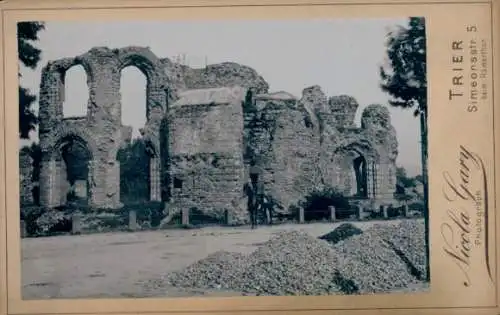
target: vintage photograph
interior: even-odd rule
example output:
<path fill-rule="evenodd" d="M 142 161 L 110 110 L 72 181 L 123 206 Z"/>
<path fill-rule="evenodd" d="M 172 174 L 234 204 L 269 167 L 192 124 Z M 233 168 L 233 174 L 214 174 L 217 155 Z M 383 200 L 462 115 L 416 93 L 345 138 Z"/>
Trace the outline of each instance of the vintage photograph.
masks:
<path fill-rule="evenodd" d="M 92 298 L 123 298 L 217 296 L 356 295 L 429 291 L 430 284 L 428 238 L 427 109 L 426 36 L 425 18 L 419 17 L 264 20 L 151 21 L 26 21 L 17 23 L 19 75 L 19 176 L 22 298 L 26 300 Z"/>

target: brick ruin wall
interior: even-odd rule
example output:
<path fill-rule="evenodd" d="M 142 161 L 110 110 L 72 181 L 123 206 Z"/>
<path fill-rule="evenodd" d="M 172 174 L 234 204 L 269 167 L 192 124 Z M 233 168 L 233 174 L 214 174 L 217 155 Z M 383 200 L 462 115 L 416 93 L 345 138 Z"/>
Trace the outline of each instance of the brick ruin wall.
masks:
<path fill-rule="evenodd" d="M 287 97 L 282 97 L 274 95 L 258 95 L 252 108 L 248 109 L 245 114 L 245 127 L 247 158 L 247 166 L 253 158 L 263 171 L 262 178 L 264 185 L 265 193 L 271 195 L 283 205 L 285 209 L 297 201 L 320 182 L 320 172 L 318 168 L 319 156 L 319 144 L 315 127 L 311 122 L 311 117 L 305 109 L 298 106 L 297 100 Z"/>
<path fill-rule="evenodd" d="M 171 184 L 172 198 L 171 203 L 173 207 L 197 208 L 212 218 L 223 218 L 226 209 L 239 219 L 246 214 L 235 207 L 243 197 L 244 174 L 243 169 L 243 117 L 242 104 L 247 90 L 235 87 L 214 89 L 189 91 L 180 95 L 179 100 L 171 106 L 169 113 L 169 140 Z"/>
<path fill-rule="evenodd" d="M 147 121 L 144 131 L 144 139 L 148 141 L 152 149 L 151 178 L 156 184 L 151 196 L 153 200 L 165 199 L 159 191 L 170 190 L 171 197 L 194 206 L 214 205 L 203 211 L 216 212 L 233 205 L 233 211 L 240 212 L 242 186 L 247 177 L 249 156 L 254 155 L 262 164 L 266 190 L 286 206 L 295 203 L 309 191 L 320 185 L 331 185 L 339 188 L 347 194 L 352 194 L 354 183 L 352 168 L 353 159 L 361 156 L 366 159 L 371 198 L 388 198 L 395 189 L 395 161 L 397 154 L 397 141 L 387 108 L 379 105 L 370 105 L 363 112 L 361 129 L 353 124 L 358 105 L 352 97 L 342 96 L 327 98 L 318 86 L 308 87 L 298 100 L 286 93 L 268 94 L 269 85 L 256 71 L 248 67 L 230 62 L 194 69 L 174 63 L 168 59 L 158 59 L 148 48 L 130 47 L 113 50 L 99 46 L 80 56 L 51 62 L 43 69 L 40 99 L 40 145 L 43 151 L 41 174 L 41 202 L 52 207 L 62 202 L 60 176 L 64 169 L 56 159 L 65 138 L 73 138 L 85 144 L 92 158 L 89 166 L 90 202 L 97 207 L 120 208 L 119 191 L 119 164 L 116 160 L 116 154 L 121 145 L 130 138 L 130 127 L 121 125 L 120 72 L 124 67 L 135 66 L 145 74 L 147 81 Z M 82 65 L 88 76 L 89 99 L 86 116 L 75 119 L 63 119 L 64 83 L 65 72 L 74 65 Z M 249 99 L 240 93 L 228 103 L 220 102 L 204 103 L 199 100 L 186 98 L 193 89 L 206 96 L 209 89 L 239 87 L 252 92 Z M 183 178 L 182 193 L 174 193 L 173 173 Z M 186 179 L 193 173 L 199 174 L 195 181 Z M 162 174 L 171 172 L 167 184 Z M 188 182 L 196 184 L 188 190 Z"/>
<path fill-rule="evenodd" d="M 130 128 L 121 125 L 120 82 L 121 70 L 132 65 L 142 71 L 147 78 L 146 107 L 147 120 L 144 137 L 158 153 L 159 130 L 166 112 L 168 78 L 165 73 L 162 62 L 146 48 L 134 47 L 113 50 L 103 47 L 97 47 L 80 56 L 49 62 L 42 71 L 42 81 L 40 89 L 40 122 L 39 135 L 42 152 L 41 184 L 40 188 L 41 202 L 48 206 L 58 206 L 66 189 L 60 175 L 64 171 L 57 159 L 65 140 L 72 139 L 84 144 L 92 158 L 89 167 L 90 203 L 99 208 L 117 208 L 121 206 L 120 197 L 120 166 L 117 160 L 117 152 L 124 142 L 130 139 Z M 66 71 L 76 65 L 82 65 L 87 74 L 89 94 L 86 116 L 79 119 L 63 119 L 64 85 Z M 152 195 L 158 198 L 159 192 L 155 191 Z M 150 165 L 156 166 L 157 162 Z"/>
<path fill-rule="evenodd" d="M 352 97 L 340 96 L 328 99 L 317 85 L 303 90 L 303 95 L 299 101 L 284 93 L 257 95 L 253 103 L 245 113 L 245 131 L 248 154 L 257 160 L 263 170 L 263 179 L 266 192 L 273 196 L 286 208 L 300 200 L 313 189 L 327 186 L 336 188 L 346 196 L 357 195 L 357 181 L 353 166 L 354 159 L 361 157 L 366 161 L 366 198 L 376 199 L 380 203 L 391 203 L 395 189 L 395 162 L 397 155 L 397 143 L 395 131 L 390 122 L 390 116 L 386 107 L 379 105 L 370 105 L 362 112 L 362 128 L 355 127 L 354 118 L 359 105 Z"/>

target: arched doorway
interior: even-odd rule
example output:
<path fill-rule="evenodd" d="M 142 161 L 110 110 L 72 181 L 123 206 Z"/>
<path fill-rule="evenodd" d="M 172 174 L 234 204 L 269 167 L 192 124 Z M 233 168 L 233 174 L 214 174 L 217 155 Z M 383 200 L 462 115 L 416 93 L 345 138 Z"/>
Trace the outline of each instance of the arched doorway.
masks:
<path fill-rule="evenodd" d="M 352 144 L 347 146 L 343 146 L 339 148 L 334 152 L 335 158 L 332 159 L 332 163 L 338 163 L 336 167 L 336 175 L 339 180 L 337 182 L 344 195 L 358 199 L 373 198 L 376 193 L 377 177 L 376 172 L 378 161 L 378 157 L 375 151 L 368 146 L 362 146 L 358 144 Z"/>
<path fill-rule="evenodd" d="M 352 160 L 352 166 L 354 173 L 354 182 L 355 192 L 354 196 L 361 198 L 368 198 L 368 181 L 367 162 L 365 156 L 359 155 Z"/>
<path fill-rule="evenodd" d="M 91 176 L 90 164 L 92 160 L 92 154 L 84 140 L 77 136 L 69 135 L 59 140 L 55 154 L 56 172 L 56 185 L 55 193 L 57 194 L 60 206 L 70 203 L 74 203 L 88 205 L 91 199 Z"/>

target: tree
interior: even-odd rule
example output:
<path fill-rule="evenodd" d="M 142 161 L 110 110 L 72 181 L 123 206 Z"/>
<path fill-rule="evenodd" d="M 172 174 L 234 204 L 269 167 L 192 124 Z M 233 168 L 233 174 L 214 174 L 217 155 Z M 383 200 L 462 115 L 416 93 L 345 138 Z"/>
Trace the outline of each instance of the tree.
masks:
<path fill-rule="evenodd" d="M 411 17 L 407 27 L 399 27 L 396 31 L 389 32 L 386 43 L 389 66 L 380 68 L 380 74 L 382 81 L 381 88 L 391 96 L 390 104 L 393 106 L 412 109 L 415 116 L 425 116 L 427 112 L 427 91 L 426 68 L 426 45 L 425 22 L 424 18 Z"/>
<path fill-rule="evenodd" d="M 414 198 L 415 194 L 414 191 L 417 186 L 418 182 L 416 177 L 408 177 L 405 167 L 396 167 L 396 181 L 397 179 L 396 187 L 396 191 L 394 195 L 395 199 L 401 201 L 408 201 Z"/>
<path fill-rule="evenodd" d="M 38 143 L 33 143 L 29 146 L 23 146 L 19 151 L 19 158 L 22 155 L 30 156 L 32 160 L 31 169 L 32 170 L 31 177 L 31 183 L 35 183 L 39 181 L 40 174 L 41 152 L 41 148 Z M 35 185 L 32 191 L 34 204 L 39 206 L 39 192 L 38 187 L 39 186 Z"/>
<path fill-rule="evenodd" d="M 416 175 L 414 179 L 415 179 L 415 181 L 422 183 L 424 182 L 423 176 L 421 175 Z"/>
<path fill-rule="evenodd" d="M 21 22 L 17 24 L 18 52 L 18 59 L 23 65 L 31 69 L 35 69 L 41 58 L 41 50 L 33 45 L 33 42 L 38 40 L 38 33 L 45 28 L 44 23 L 40 22 Z M 32 104 L 36 101 L 36 96 L 32 94 L 29 90 L 20 86 L 19 89 L 19 134 L 22 139 L 29 139 L 29 133 L 36 128 L 38 120 L 32 108 Z M 20 73 L 18 77 L 22 77 Z"/>
<path fill-rule="evenodd" d="M 420 117 L 421 138 L 422 172 L 424 191 L 424 208 L 425 228 L 427 240 L 427 258 L 429 256 L 428 181 L 427 161 L 428 157 L 427 146 L 427 119 L 428 115 L 427 106 L 426 54 L 426 42 L 425 19 L 421 17 L 410 17 L 407 27 L 401 27 L 394 31 L 388 33 L 386 45 L 389 65 L 380 68 L 381 86 L 382 90 L 391 96 L 390 105 L 412 110 L 415 117 Z M 429 279 L 429 268 L 427 268 L 427 278 Z"/>
<path fill-rule="evenodd" d="M 89 152 L 87 148 L 77 141 L 72 141 L 68 141 L 66 145 L 62 149 L 62 157 L 66 167 L 66 178 L 70 185 L 74 185 L 77 180 L 88 180 L 89 164 L 91 158 Z"/>
<path fill-rule="evenodd" d="M 396 176 L 397 182 L 401 184 L 404 188 L 408 188 L 415 187 L 416 185 L 416 179 L 408 176 L 405 168 L 401 167 L 397 167 L 396 170 Z"/>
<path fill-rule="evenodd" d="M 125 203 L 135 203 L 149 200 L 149 169 L 150 157 L 147 155 L 146 144 L 143 139 L 139 138 L 134 140 L 118 151 L 117 155 L 117 159 L 120 163 L 120 188 L 121 200 Z"/>

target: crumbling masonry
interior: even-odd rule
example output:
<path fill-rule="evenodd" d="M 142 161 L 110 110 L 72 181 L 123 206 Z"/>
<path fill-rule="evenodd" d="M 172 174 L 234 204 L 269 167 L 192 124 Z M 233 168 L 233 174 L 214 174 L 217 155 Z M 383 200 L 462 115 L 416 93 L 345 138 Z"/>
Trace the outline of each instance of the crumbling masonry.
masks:
<path fill-rule="evenodd" d="M 354 99 L 348 96 L 326 97 L 318 86 L 306 87 L 300 100 L 285 92 L 270 93 L 268 83 L 251 68 L 233 63 L 210 65 L 203 69 L 193 69 L 155 56 L 148 48 L 136 47 L 113 49 L 97 47 L 80 56 L 49 62 L 43 69 L 40 93 L 39 134 L 42 157 L 39 187 L 41 205 L 54 207 L 65 203 L 68 184 L 65 179 L 65 164 L 61 153 L 65 146 L 76 143 L 87 150 L 89 161 L 87 187 L 89 204 L 98 208 L 120 208 L 120 165 L 117 159 L 117 152 L 123 144 L 130 140 L 130 127 L 121 125 L 120 82 L 121 69 L 133 65 L 143 72 L 147 80 L 147 122 L 143 133 L 150 159 L 150 200 L 167 202 L 170 207 L 195 207 L 208 214 L 219 215 L 227 211 L 240 218 L 246 217 L 243 187 L 247 180 L 250 161 L 255 161 L 262 171 L 262 178 L 266 192 L 274 196 L 286 208 L 320 185 L 334 186 L 348 196 L 381 202 L 391 197 L 395 189 L 395 162 L 397 154 L 397 139 L 387 108 L 380 105 L 370 105 L 362 112 L 361 129 L 353 124 L 358 105 Z M 86 117 L 63 118 L 64 84 L 66 71 L 76 65 L 84 66 L 88 79 L 89 98 Z"/>

